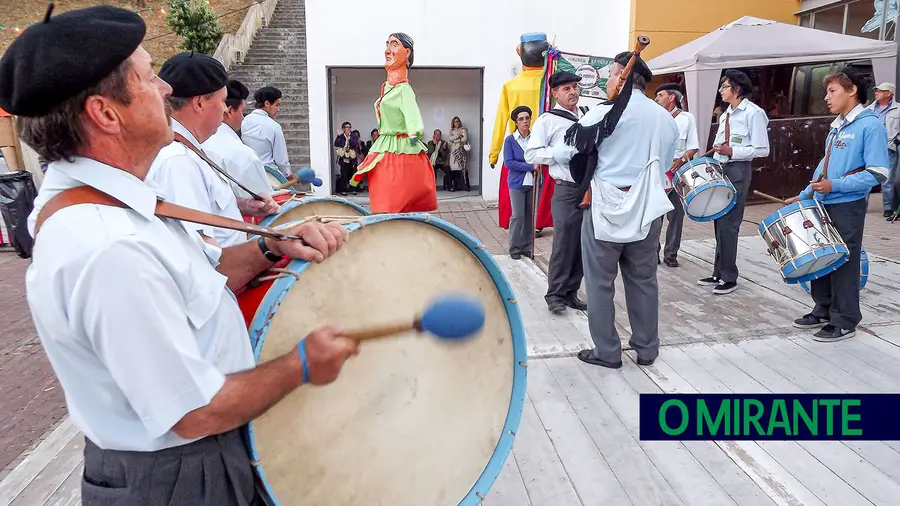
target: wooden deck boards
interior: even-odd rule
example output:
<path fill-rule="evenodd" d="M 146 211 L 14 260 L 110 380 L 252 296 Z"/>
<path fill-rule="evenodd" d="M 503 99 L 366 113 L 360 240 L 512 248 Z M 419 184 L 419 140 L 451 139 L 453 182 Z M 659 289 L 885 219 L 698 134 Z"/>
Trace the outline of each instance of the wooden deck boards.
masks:
<path fill-rule="evenodd" d="M 870 278 L 862 295 L 864 319 L 856 338 L 828 345 L 811 341 L 811 333 L 792 328 L 791 320 L 807 311 L 811 299 L 800 287 L 783 284 L 757 236 L 741 238 L 739 291 L 719 298 L 695 282 L 710 273 L 713 247 L 710 241 L 686 241 L 680 256 L 681 268 L 659 270 L 661 300 L 660 323 L 662 348 L 659 360 L 651 367 L 639 368 L 628 350 L 621 370 L 614 371 L 584 365 L 571 356 L 592 345 L 585 313 L 574 311 L 551 316 L 543 300 L 547 279 L 533 263 L 496 257 L 516 292 L 527 331 L 529 361 L 527 398 L 515 446 L 484 504 L 492 506 L 707 505 L 713 506 L 830 505 L 895 505 L 900 494 L 900 442 L 793 442 L 789 441 L 691 442 L 639 441 L 638 394 L 658 392 L 709 393 L 900 392 L 900 289 L 900 263 L 870 254 Z M 70 506 L 79 504 L 82 436 L 66 420 L 0 484 L 0 506 L 39 505 Z M 625 342 L 630 329 L 620 280 L 617 284 L 617 325 Z"/>

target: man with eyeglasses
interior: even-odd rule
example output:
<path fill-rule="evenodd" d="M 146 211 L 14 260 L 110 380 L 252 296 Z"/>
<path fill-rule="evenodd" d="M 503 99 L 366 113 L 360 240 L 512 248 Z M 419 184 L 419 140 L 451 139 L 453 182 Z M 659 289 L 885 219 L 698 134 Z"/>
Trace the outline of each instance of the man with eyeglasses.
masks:
<path fill-rule="evenodd" d="M 747 98 L 752 89 L 752 82 L 746 74 L 737 70 L 726 70 L 720 83 L 719 94 L 728 107 L 720 118 L 714 143 L 715 159 L 721 163 L 725 174 L 734 186 L 737 196 L 737 202 L 729 212 L 714 222 L 716 243 L 716 249 L 713 274 L 697 281 L 701 286 L 713 286 L 713 293 L 717 295 L 729 294 L 737 289 L 738 270 L 736 265 L 738 240 L 752 175 L 751 160 L 768 156 L 770 151 L 767 127 L 769 119 L 761 108 Z"/>

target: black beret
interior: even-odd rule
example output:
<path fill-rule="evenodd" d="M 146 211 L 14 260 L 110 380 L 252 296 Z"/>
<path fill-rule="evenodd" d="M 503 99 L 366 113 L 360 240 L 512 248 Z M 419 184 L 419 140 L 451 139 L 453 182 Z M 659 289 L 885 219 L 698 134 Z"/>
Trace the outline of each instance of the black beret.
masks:
<path fill-rule="evenodd" d="M 226 86 L 227 94 L 226 100 L 238 100 L 245 101 L 249 96 L 249 89 L 242 83 L 239 80 L 229 79 Z"/>
<path fill-rule="evenodd" d="M 549 86 L 552 88 L 565 84 L 573 82 L 579 82 L 583 79 L 581 77 L 573 73 L 566 71 L 558 71 L 550 76 L 549 82 Z"/>
<path fill-rule="evenodd" d="M 517 116 L 523 112 L 527 112 L 531 116 L 533 115 L 532 110 L 528 106 L 520 105 L 513 110 L 511 114 L 511 120 L 516 122 Z"/>
<path fill-rule="evenodd" d="M 645 78 L 646 82 L 653 79 L 653 74 L 642 58 L 638 57 L 635 62 L 632 71 Z M 626 67 L 633 54 L 631 51 L 628 51 L 617 54 L 614 60 L 614 62 Z"/>
<path fill-rule="evenodd" d="M 729 69 L 724 72 L 724 77 L 731 83 L 738 86 L 742 91 L 742 96 L 748 95 L 752 92 L 753 88 L 752 82 L 747 74 L 739 70 Z"/>
<path fill-rule="evenodd" d="M 655 93 L 659 94 L 658 93 L 662 91 L 675 92 L 684 94 L 680 85 L 676 83 L 666 83 L 656 88 Z"/>
<path fill-rule="evenodd" d="M 28 117 L 44 116 L 58 105 L 102 81 L 133 54 L 144 38 L 146 27 L 142 18 L 135 12 L 109 6 L 99 6 L 67 12 L 51 19 L 50 15 L 53 8 L 51 3 L 44 21 L 27 27 L 13 42 L 0 59 L 0 107 L 12 114 Z"/>
<path fill-rule="evenodd" d="M 193 52 L 185 52 L 176 55 L 167 60 L 162 66 L 158 75 L 171 86 L 173 90 L 171 96 L 177 98 L 189 98 L 209 94 L 225 87 L 228 80 L 228 74 L 222 63 L 212 57 L 205 54 Z"/>
<path fill-rule="evenodd" d="M 857 69 L 850 66 L 846 66 L 840 71 L 849 78 L 852 83 L 858 88 L 858 97 L 861 103 L 865 104 L 867 100 L 867 81 L 864 75 Z"/>

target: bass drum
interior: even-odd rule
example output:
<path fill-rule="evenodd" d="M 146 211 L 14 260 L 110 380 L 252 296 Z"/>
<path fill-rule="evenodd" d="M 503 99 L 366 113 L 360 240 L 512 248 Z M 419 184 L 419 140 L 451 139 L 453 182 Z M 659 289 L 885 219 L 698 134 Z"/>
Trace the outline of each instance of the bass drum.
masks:
<path fill-rule="evenodd" d="M 357 204 L 339 197 L 304 197 L 288 199 L 282 206 L 282 210 L 280 214 L 267 217 L 260 222 L 261 226 L 275 227 L 312 216 L 345 217 L 358 217 L 370 215 L 370 212 Z"/>
<path fill-rule="evenodd" d="M 413 333 L 361 343 L 360 354 L 347 362 L 336 382 L 322 387 L 302 386 L 249 425 L 247 439 L 258 476 L 270 504 L 308 506 L 383 506 L 480 505 L 499 473 L 512 446 L 523 408 L 526 376 L 526 345 L 523 324 L 515 295 L 500 268 L 481 243 L 454 225 L 425 214 L 379 215 L 363 217 L 346 224 L 351 237 L 341 250 L 320 265 L 294 260 L 280 273 L 255 311 L 249 331 L 257 361 L 265 362 L 294 351 L 301 336 L 328 323 L 355 330 L 410 319 L 445 291 L 462 291 L 480 298 L 486 310 L 485 328 L 472 339 L 450 343 Z"/>

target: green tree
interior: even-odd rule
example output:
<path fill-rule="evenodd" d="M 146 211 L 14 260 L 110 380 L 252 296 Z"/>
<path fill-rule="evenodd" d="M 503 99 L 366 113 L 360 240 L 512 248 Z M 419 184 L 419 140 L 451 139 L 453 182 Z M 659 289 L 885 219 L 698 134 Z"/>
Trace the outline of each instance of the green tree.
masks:
<path fill-rule="evenodd" d="M 180 47 L 186 51 L 193 51 L 212 55 L 224 33 L 214 13 L 205 0 L 189 0 L 172 5 L 167 18 L 167 26 L 184 39 Z"/>

